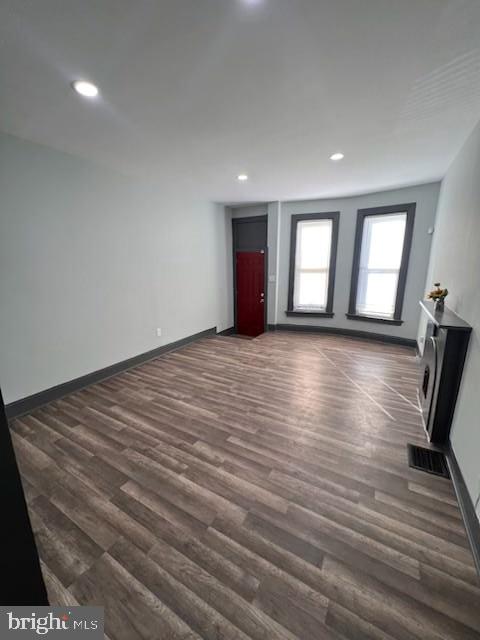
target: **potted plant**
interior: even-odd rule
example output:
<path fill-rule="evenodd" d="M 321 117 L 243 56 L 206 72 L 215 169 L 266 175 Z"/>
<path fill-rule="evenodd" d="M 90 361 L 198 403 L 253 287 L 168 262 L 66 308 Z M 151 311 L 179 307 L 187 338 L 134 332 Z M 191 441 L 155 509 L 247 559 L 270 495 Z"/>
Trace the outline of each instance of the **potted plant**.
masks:
<path fill-rule="evenodd" d="M 428 298 L 434 301 L 435 310 L 440 311 L 444 311 L 444 303 L 445 299 L 448 294 L 448 289 L 441 287 L 439 282 L 434 283 L 434 289 L 428 293 Z"/>

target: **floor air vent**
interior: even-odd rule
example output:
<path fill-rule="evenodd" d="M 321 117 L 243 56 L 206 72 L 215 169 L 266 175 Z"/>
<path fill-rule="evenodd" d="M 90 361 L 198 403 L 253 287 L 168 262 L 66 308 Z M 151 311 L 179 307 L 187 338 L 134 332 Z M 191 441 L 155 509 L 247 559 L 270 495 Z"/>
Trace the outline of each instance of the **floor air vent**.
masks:
<path fill-rule="evenodd" d="M 448 468 L 444 454 L 438 451 L 435 451 L 414 445 L 408 443 L 408 458 L 410 467 L 447 478 L 450 478 Z"/>

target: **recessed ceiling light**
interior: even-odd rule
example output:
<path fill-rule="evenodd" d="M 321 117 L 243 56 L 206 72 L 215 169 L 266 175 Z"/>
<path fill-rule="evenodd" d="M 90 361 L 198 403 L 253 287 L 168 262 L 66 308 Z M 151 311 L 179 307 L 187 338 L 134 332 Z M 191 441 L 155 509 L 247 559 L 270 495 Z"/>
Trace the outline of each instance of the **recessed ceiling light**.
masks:
<path fill-rule="evenodd" d="M 79 80 L 72 83 L 73 89 L 79 94 L 84 97 L 93 98 L 97 96 L 99 92 L 97 87 L 93 84 L 89 82 L 81 80 Z"/>
<path fill-rule="evenodd" d="M 339 161 L 343 159 L 344 158 L 344 154 L 340 152 L 338 152 L 331 155 L 330 158 L 333 161 Z"/>
<path fill-rule="evenodd" d="M 238 181 L 239 181 L 243 182 L 248 180 L 248 175 L 246 174 L 239 174 L 237 177 Z"/>

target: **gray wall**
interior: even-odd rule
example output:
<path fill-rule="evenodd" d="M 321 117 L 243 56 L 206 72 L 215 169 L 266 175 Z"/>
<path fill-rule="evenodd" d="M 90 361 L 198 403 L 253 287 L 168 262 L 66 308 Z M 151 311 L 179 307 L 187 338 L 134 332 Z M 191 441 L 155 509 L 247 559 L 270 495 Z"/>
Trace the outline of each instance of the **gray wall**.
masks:
<path fill-rule="evenodd" d="M 281 229 L 280 224 L 282 206 L 280 202 L 273 202 L 268 204 L 267 208 L 268 216 L 268 226 L 267 230 L 268 242 L 268 292 L 267 301 L 268 307 L 267 318 L 268 324 L 273 325 L 277 324 L 277 305 L 279 286 L 278 275 L 278 271 L 280 260 L 280 233 Z"/>
<path fill-rule="evenodd" d="M 445 176 L 440 193 L 435 233 L 425 290 L 430 290 L 433 282 L 439 280 L 450 292 L 446 304 L 473 326 L 473 331 L 451 433 L 452 445 L 474 503 L 480 491 L 480 399 L 479 395 L 480 379 L 480 123 L 472 133 Z M 480 508 L 476 511 L 480 517 Z"/>
<path fill-rule="evenodd" d="M 296 324 L 330 326 L 398 336 L 411 339 L 416 339 L 420 312 L 418 301 L 423 295 L 432 236 L 427 231 L 434 223 L 439 187 L 438 182 L 414 187 L 348 198 L 328 200 L 285 202 L 281 204 L 279 243 L 278 290 L 276 318 L 278 324 Z M 357 209 L 386 205 L 400 204 L 408 202 L 417 202 L 414 232 L 402 316 L 404 324 L 400 326 L 392 326 L 369 322 L 349 320 L 345 315 L 348 309 Z M 334 319 L 287 317 L 285 313 L 288 299 L 288 282 L 290 251 L 290 238 L 291 216 L 298 213 L 340 211 L 340 221 L 334 297 Z"/>
<path fill-rule="evenodd" d="M 164 180 L 166 186 L 146 184 L 70 155 L 1 135 L 0 147 L 0 383 L 7 403 L 213 326 L 221 330 L 232 326 L 231 224 L 222 207 L 199 200 L 171 180 Z M 156 327 L 162 328 L 162 337 L 156 335 Z"/>
<path fill-rule="evenodd" d="M 354 197 L 326 200 L 277 202 L 233 209 L 233 216 L 238 217 L 268 213 L 268 278 L 268 324 L 296 324 L 343 328 L 415 339 L 417 335 L 420 315 L 419 301 L 423 296 L 432 238 L 428 230 L 433 229 L 440 183 L 432 183 L 418 186 Z M 403 325 L 395 326 L 347 319 L 345 315 L 348 309 L 357 209 L 402 203 L 417 202 L 414 232 L 402 315 Z M 334 319 L 300 317 L 287 317 L 289 265 L 291 216 L 297 213 L 340 211 L 339 237 L 334 298 Z"/>

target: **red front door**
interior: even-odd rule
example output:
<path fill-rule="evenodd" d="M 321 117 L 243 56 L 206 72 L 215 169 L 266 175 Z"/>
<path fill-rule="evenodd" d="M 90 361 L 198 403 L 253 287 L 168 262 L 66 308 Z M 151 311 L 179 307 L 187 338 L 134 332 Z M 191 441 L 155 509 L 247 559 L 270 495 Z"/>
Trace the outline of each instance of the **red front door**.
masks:
<path fill-rule="evenodd" d="M 265 253 L 261 251 L 236 251 L 236 290 L 237 328 L 237 333 L 250 336 L 257 336 L 264 332 L 265 324 Z"/>

